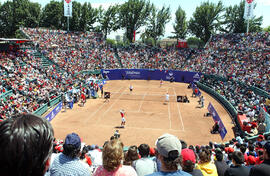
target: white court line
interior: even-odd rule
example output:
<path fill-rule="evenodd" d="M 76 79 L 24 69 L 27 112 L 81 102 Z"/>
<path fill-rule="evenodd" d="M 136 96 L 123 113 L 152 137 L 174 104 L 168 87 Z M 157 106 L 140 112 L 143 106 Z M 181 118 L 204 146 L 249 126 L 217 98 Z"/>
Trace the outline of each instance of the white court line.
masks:
<path fill-rule="evenodd" d="M 143 129 L 150 130 L 154 130 L 161 131 L 162 129 L 162 131 L 166 130 L 178 132 L 183 132 L 183 130 L 177 130 L 171 129 L 167 129 L 153 128 L 138 127 L 131 127 L 126 125 L 124 129 L 134 129 L 139 130 Z M 103 125 L 98 125 L 100 126 L 109 127 L 113 127 L 111 125 L 107 125 L 101 124 Z"/>
<path fill-rule="evenodd" d="M 171 117 L 170 110 L 170 99 L 169 97 L 168 106 L 168 114 L 169 122 L 169 126 L 170 128 L 169 129 L 173 128 L 172 127 Z M 168 89 L 167 87 L 167 91 L 168 93 Z"/>
<path fill-rule="evenodd" d="M 168 103 L 168 110 L 169 124 L 170 128 L 168 129 L 171 129 L 172 125 L 171 120 L 170 107 L 170 100 Z"/>
<path fill-rule="evenodd" d="M 107 112 L 111 109 L 116 102 L 118 102 L 118 101 L 123 93 L 123 90 L 122 92 L 118 98 L 116 99 L 115 100 L 113 104 L 111 104 L 109 108 L 103 113 L 102 117 L 104 117 Z M 100 117 L 100 115 L 96 121 L 96 125 L 99 121 Z M 124 86 L 122 86 L 121 89 L 119 89 L 119 93 L 120 91 Z"/>
<path fill-rule="evenodd" d="M 144 111 L 139 113 L 150 114 L 154 114 L 152 113 L 159 115 L 164 115 L 168 113 L 160 113 L 150 112 L 146 112 Z M 138 113 L 138 111 L 127 111 L 130 113 Z"/>
<path fill-rule="evenodd" d="M 142 105 L 144 101 L 145 97 L 147 93 L 145 93 L 140 103 L 139 109 L 138 112 L 140 112 Z"/>
<path fill-rule="evenodd" d="M 106 105 L 108 104 L 106 103 L 104 103 L 93 113 L 92 114 L 89 118 L 86 119 L 85 123 L 86 123 L 99 111 Z M 120 90 L 125 86 L 123 86 L 117 91 L 120 92 Z"/>
<path fill-rule="evenodd" d="M 185 131 L 184 128 L 183 120 L 181 114 L 179 106 L 179 104 L 177 101 L 177 106 L 179 117 L 180 120 L 183 128 L 181 129 L 184 131 Z M 176 97 L 176 92 L 174 86 L 173 88 L 174 92 L 174 93 Z"/>

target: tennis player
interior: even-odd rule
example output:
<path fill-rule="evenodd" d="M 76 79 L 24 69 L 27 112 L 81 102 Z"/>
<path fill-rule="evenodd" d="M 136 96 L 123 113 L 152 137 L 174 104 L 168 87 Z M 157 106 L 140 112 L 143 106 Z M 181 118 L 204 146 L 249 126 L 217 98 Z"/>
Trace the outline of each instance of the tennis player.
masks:
<path fill-rule="evenodd" d="M 160 88 L 163 84 L 163 80 L 161 78 L 160 83 Z"/>
<path fill-rule="evenodd" d="M 125 116 L 126 114 L 124 110 L 122 109 L 120 110 L 121 120 L 121 127 L 124 128 L 126 121 Z"/>
<path fill-rule="evenodd" d="M 169 100 L 169 96 L 170 96 L 168 93 L 168 91 L 165 95 L 165 103 L 163 104 L 168 104 Z"/>
<path fill-rule="evenodd" d="M 129 89 L 130 89 L 130 93 L 132 93 L 133 89 L 133 87 L 131 83 Z"/>

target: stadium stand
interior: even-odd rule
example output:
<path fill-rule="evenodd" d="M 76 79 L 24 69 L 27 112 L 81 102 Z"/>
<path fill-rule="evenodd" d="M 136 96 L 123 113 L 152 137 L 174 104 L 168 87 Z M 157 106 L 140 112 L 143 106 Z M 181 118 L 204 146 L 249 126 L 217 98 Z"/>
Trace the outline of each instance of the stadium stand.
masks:
<path fill-rule="evenodd" d="M 75 102 L 79 102 L 80 94 L 85 93 L 89 99 L 93 90 L 98 89 L 98 82 L 103 79 L 98 76 L 100 71 L 93 72 L 89 70 L 121 68 L 139 68 L 167 70 L 171 69 L 200 72 L 205 74 L 197 85 L 220 101 L 230 113 L 237 127 L 235 138 L 225 144 L 215 144 L 211 142 L 205 146 L 185 146 L 181 144 L 176 150 L 173 146 L 166 146 L 168 151 L 160 151 L 157 145 L 158 153 L 153 149 L 149 149 L 149 156 L 156 164 L 156 171 L 162 171 L 164 163 L 169 167 L 170 161 L 175 161 L 182 152 L 183 161 L 181 165 L 184 171 L 193 174 L 197 172 L 205 175 L 205 171 L 213 173 L 223 172 L 214 165 L 215 158 L 222 156 L 224 162 L 229 167 L 231 163 L 243 165 L 246 171 L 251 175 L 256 173 L 261 165 L 269 169 L 270 159 L 270 151 L 269 134 L 264 132 L 269 132 L 270 93 L 270 38 L 269 33 L 223 34 L 212 36 L 205 48 L 200 50 L 188 49 L 165 49 L 142 46 L 133 46 L 115 49 L 107 45 L 101 35 L 96 33 L 80 33 L 57 30 L 34 28 L 20 28 L 23 33 L 35 42 L 35 48 L 22 48 L 15 52 L 9 51 L 0 53 L 1 72 L 0 97 L 1 119 L 10 119 L 14 114 L 34 112 L 39 115 L 43 115 L 49 108 L 61 101 L 66 101 L 71 99 Z M 129 172 L 136 175 L 131 167 L 133 162 L 141 157 L 135 152 L 136 159 L 126 167 L 119 163 L 111 171 L 102 160 L 102 147 L 88 145 L 80 142 L 81 150 L 81 160 L 94 176 L 109 172 L 116 172 L 120 167 L 122 172 Z M 54 156 L 62 152 L 65 144 L 62 140 L 54 140 Z M 245 115 L 250 123 L 240 123 L 238 115 Z M 112 145 L 112 141 L 117 139 L 112 138 L 103 144 L 106 149 L 107 142 Z M 119 150 L 129 151 L 120 144 Z M 231 170 L 225 170 L 224 174 L 231 172 Z M 175 149 L 171 154 L 169 148 Z M 185 153 L 188 148 L 189 156 Z M 50 170 L 45 175 L 50 175 Z M 121 160 L 125 158 L 116 158 Z M 161 164 L 159 159 L 163 160 Z"/>

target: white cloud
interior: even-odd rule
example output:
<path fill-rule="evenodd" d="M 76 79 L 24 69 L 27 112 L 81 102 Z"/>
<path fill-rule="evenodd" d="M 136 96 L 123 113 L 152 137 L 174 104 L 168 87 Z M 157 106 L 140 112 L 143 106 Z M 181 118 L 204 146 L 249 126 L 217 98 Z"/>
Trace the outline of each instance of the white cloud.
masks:
<path fill-rule="evenodd" d="M 258 1 L 254 1 L 261 5 L 266 6 L 270 6 L 270 0 L 256 0 Z"/>

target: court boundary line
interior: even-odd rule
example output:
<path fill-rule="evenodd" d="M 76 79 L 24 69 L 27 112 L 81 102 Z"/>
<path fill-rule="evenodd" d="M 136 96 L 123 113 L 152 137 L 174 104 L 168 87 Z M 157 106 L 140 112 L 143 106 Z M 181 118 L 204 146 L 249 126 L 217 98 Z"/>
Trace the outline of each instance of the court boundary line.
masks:
<path fill-rule="evenodd" d="M 125 91 L 122 91 L 122 92 L 118 98 L 116 99 L 115 100 L 109 107 L 104 113 L 103 111 L 102 117 L 104 117 L 107 112 L 113 107 L 116 102 L 118 102 L 118 101 L 123 93 Z M 95 124 L 97 124 L 100 120 L 101 115 L 100 117 L 99 115 L 98 119 L 97 119 Z M 120 91 L 124 86 L 123 86 L 119 89 L 119 93 Z"/>
<path fill-rule="evenodd" d="M 168 130 L 178 132 L 185 132 L 182 130 L 169 129 L 165 128 L 167 129 L 157 128 L 152 128 L 138 127 L 134 127 L 126 125 L 125 124 L 125 128 L 122 130 L 129 129 L 135 129 L 142 130 L 140 129 L 153 130 L 160 130 L 158 131 L 164 130 Z M 110 125 L 99 124 L 99 126 L 110 127 L 115 129 L 116 128 Z"/>
<path fill-rule="evenodd" d="M 176 102 L 179 116 L 179 118 L 181 122 L 182 126 L 182 130 L 185 131 L 184 126 L 183 120 L 179 106 L 179 104 L 180 103 Z M 177 96 L 174 86 L 173 88 L 175 96 Z"/>
<path fill-rule="evenodd" d="M 84 123 L 86 123 L 98 112 L 106 105 L 108 104 L 104 102 L 97 110 L 92 113 L 90 117 L 85 120 Z M 122 86 L 118 91 L 120 94 L 120 90 L 125 86 Z"/>
<path fill-rule="evenodd" d="M 169 129 L 172 129 L 172 124 L 171 118 L 171 114 L 170 110 L 171 112 L 170 107 L 170 99 L 169 97 L 168 104 L 168 111 L 169 125 Z M 167 88 L 167 92 L 169 92 L 169 88 Z M 167 101 L 166 99 L 165 101 Z M 166 97 L 165 96 L 165 98 L 166 98 Z"/>
<path fill-rule="evenodd" d="M 142 105 L 144 102 L 145 97 L 147 93 L 146 91 L 140 103 L 139 109 L 138 112 L 140 112 Z"/>

